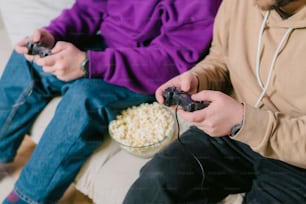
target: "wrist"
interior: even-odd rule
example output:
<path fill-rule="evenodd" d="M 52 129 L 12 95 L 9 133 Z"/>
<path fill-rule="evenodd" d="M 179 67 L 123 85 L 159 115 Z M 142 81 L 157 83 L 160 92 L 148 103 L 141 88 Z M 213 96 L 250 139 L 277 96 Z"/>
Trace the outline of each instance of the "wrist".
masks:
<path fill-rule="evenodd" d="M 235 124 L 232 128 L 229 136 L 232 137 L 236 136 L 236 135 L 240 130 L 242 128 L 243 122 L 242 120 L 241 123 L 237 124 Z"/>
<path fill-rule="evenodd" d="M 80 66 L 82 73 L 83 71 L 83 77 L 88 78 L 89 76 L 89 59 L 88 54 L 89 53 L 85 52 L 85 56 L 81 64 L 81 68 Z"/>
<path fill-rule="evenodd" d="M 234 137 L 240 130 L 242 128 L 244 116 L 244 105 L 245 104 L 241 103 L 242 106 L 240 123 L 235 124 L 231 129 L 230 134 L 229 136 L 232 137 Z"/>

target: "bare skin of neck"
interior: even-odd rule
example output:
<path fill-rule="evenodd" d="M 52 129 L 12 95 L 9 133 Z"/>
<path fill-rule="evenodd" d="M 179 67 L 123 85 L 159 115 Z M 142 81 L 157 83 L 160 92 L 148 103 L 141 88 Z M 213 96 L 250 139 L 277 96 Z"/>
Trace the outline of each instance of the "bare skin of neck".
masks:
<path fill-rule="evenodd" d="M 306 0 L 298 0 L 293 2 L 292 2 L 287 5 L 280 8 L 282 11 L 292 15 L 296 13 L 306 5 Z"/>

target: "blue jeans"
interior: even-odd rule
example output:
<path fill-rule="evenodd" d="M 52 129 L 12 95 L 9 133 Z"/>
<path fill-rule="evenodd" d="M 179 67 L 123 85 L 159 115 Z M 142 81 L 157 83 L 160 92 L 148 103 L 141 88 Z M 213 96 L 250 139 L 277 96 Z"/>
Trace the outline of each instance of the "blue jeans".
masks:
<path fill-rule="evenodd" d="M 29 161 L 23 169 L 19 178 L 15 185 L 15 189 L 18 195 L 30 203 L 53 203 L 57 201 L 74 179 L 81 166 L 97 147 L 102 143 L 104 134 L 107 130 L 109 122 L 122 110 L 133 105 L 137 105 L 144 102 L 150 102 L 154 101 L 154 96 L 138 94 L 131 91 L 125 88 L 107 83 L 100 79 L 86 79 L 84 78 L 69 82 L 64 82 L 59 80 L 54 76 L 50 74 L 44 73 L 40 67 L 26 60 L 23 56 L 13 52 L 0 81 L 0 162 L 5 163 L 13 161 L 17 150 L 25 136 L 29 131 L 38 113 L 43 110 L 48 103 L 54 96 L 61 95 L 62 98 L 51 121 L 42 136 Z"/>

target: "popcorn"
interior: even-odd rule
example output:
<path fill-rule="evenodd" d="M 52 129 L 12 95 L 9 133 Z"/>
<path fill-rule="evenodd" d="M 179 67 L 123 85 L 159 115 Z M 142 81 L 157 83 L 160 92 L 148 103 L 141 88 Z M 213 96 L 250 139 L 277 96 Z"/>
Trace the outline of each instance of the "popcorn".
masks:
<path fill-rule="evenodd" d="M 129 151 L 130 152 L 135 153 L 141 156 L 150 156 L 157 151 L 158 151 L 172 140 L 172 136 L 174 135 L 175 123 L 174 117 L 172 112 L 166 107 L 155 102 L 151 104 L 145 103 L 138 106 L 134 106 L 127 109 L 121 112 L 121 114 L 116 117 L 116 120 L 112 121 L 109 126 L 109 131 L 111 135 L 115 140 L 121 144 L 121 147 Z"/>

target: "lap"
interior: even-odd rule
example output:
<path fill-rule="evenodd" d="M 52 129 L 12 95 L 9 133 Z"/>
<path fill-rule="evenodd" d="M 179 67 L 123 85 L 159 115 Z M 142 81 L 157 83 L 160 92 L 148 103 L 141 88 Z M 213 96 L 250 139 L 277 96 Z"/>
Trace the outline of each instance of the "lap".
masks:
<path fill-rule="evenodd" d="M 300 199 L 305 199 L 305 170 L 301 170 L 280 161 L 266 158 L 251 150 L 248 145 L 232 140 L 228 137 L 212 138 L 193 126 L 181 138 L 183 145 L 177 140 L 164 151 L 157 155 L 148 163 L 142 168 L 142 177 L 144 178 L 148 175 L 159 175 L 167 185 L 171 184 L 172 189 L 175 189 L 178 195 L 182 195 L 190 190 L 195 188 L 195 183 L 199 184 L 202 177 L 199 164 L 190 153 L 189 150 L 199 159 L 204 170 L 204 185 L 200 194 L 205 197 L 209 197 L 214 201 L 220 200 L 229 194 L 246 192 L 250 201 L 252 198 L 267 194 L 266 196 L 261 196 L 265 199 L 271 198 L 276 195 L 282 200 L 292 201 L 298 197 Z"/>
<path fill-rule="evenodd" d="M 247 203 L 255 203 L 253 202 L 262 203 L 306 203 L 306 170 L 289 165 L 281 161 L 272 159 L 263 158 L 263 159 L 257 161 L 254 167 L 256 174 L 256 179 L 253 181 L 251 190 L 247 194 L 246 199 Z"/>
<path fill-rule="evenodd" d="M 238 156 L 250 148 L 243 144 L 235 142 L 228 138 L 214 138 L 210 137 L 200 130 L 194 127 L 192 127 L 181 136 L 181 142 L 177 140 L 165 150 L 158 154 L 148 163 L 141 169 L 141 178 L 145 179 L 149 177 L 160 181 L 166 183 L 167 188 L 171 189 L 171 192 L 176 195 L 188 200 L 188 196 L 192 195 L 193 199 L 201 197 L 209 197 L 213 202 L 220 200 L 230 194 L 244 192 L 250 189 L 251 184 L 254 174 L 252 174 L 252 159 L 258 155 L 252 155 Z M 202 178 L 204 178 L 204 185 L 200 186 Z M 204 173 L 200 170 L 203 169 Z"/>

